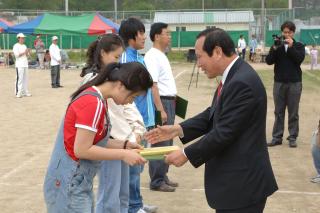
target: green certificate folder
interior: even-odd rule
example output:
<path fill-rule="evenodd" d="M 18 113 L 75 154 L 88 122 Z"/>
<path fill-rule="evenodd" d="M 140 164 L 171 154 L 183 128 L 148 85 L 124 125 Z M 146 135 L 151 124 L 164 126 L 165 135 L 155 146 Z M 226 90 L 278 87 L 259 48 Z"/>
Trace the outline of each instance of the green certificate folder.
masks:
<path fill-rule="evenodd" d="M 157 126 L 158 125 L 162 125 L 162 122 L 161 115 L 160 111 L 156 110 L 155 113 L 155 125 Z"/>
<path fill-rule="evenodd" d="M 188 101 L 184 99 L 179 96 L 176 96 L 176 105 L 175 114 L 180 117 L 184 119 L 185 119 L 186 113 L 187 111 Z M 160 111 L 155 110 L 155 125 L 162 125 L 161 115 Z"/>
<path fill-rule="evenodd" d="M 187 100 L 180 97 L 181 96 L 176 96 L 176 107 L 175 111 L 176 115 L 184 119 L 185 119 L 186 114 L 187 110 L 188 102 Z"/>

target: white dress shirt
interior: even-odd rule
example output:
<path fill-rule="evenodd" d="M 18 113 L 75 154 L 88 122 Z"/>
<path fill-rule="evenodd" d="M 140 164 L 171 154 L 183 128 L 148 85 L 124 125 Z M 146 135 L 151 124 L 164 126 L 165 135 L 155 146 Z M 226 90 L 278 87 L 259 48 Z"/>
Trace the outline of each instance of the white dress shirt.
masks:
<path fill-rule="evenodd" d="M 49 50 L 51 58 L 50 64 L 51 66 L 55 66 L 60 64 L 61 58 L 60 50 L 58 46 L 58 45 L 52 43 L 50 46 Z"/>

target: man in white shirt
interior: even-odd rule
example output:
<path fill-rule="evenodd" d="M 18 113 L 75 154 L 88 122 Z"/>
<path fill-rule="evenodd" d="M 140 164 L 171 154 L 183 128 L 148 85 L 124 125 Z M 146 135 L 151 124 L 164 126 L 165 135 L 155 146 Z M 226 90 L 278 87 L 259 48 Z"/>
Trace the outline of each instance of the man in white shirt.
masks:
<path fill-rule="evenodd" d="M 241 58 L 245 60 L 246 48 L 246 42 L 243 36 L 244 35 L 240 35 L 240 37 L 238 41 L 238 48 L 239 56 L 243 57 Z"/>
<path fill-rule="evenodd" d="M 150 34 L 150 38 L 153 42 L 153 46 L 146 54 L 144 59 L 147 68 L 153 79 L 154 83 L 152 89 L 156 109 L 161 115 L 162 124 L 166 124 L 170 125 L 174 124 L 175 114 L 175 100 L 177 92 L 176 86 L 169 61 L 165 53 L 165 51 L 169 46 L 171 38 L 167 23 L 154 23 L 151 27 Z M 177 183 L 170 181 L 167 175 L 169 167 L 163 160 L 155 160 L 149 162 L 149 174 L 151 179 L 150 188 L 151 190 L 167 192 L 173 192 L 178 185 Z M 173 140 L 168 140 L 152 145 L 152 147 L 156 147 L 169 146 L 173 144 Z"/>
<path fill-rule="evenodd" d="M 20 34 L 17 34 L 18 43 L 16 43 L 13 47 L 13 52 L 16 59 L 15 65 L 16 69 L 17 76 L 16 79 L 16 84 L 15 90 L 17 99 L 18 98 L 22 98 L 23 96 L 30 97 L 31 95 L 28 90 L 28 60 L 27 55 L 28 57 L 30 53 L 30 49 L 28 49 L 24 43 L 25 41 L 25 35 L 22 33 L 18 33 Z"/>
<path fill-rule="evenodd" d="M 49 48 L 50 55 L 51 59 L 50 66 L 51 64 L 51 84 L 52 88 L 57 88 L 62 87 L 60 84 L 60 71 L 61 57 L 60 50 L 57 44 L 58 40 L 58 38 L 57 36 L 53 36 L 52 39 L 52 43 Z"/>

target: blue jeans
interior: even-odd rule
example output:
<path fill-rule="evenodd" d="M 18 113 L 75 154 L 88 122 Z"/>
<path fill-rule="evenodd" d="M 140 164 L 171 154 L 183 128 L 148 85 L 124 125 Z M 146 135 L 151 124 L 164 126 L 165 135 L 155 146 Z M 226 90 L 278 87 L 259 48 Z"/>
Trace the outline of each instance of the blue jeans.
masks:
<path fill-rule="evenodd" d="M 96 213 L 106 213 L 104 212 L 113 213 L 128 213 L 129 197 L 129 165 L 122 161 L 118 160 L 111 160 L 107 161 L 102 161 L 99 177 L 98 193 L 96 205 Z"/>
<path fill-rule="evenodd" d="M 140 191 L 140 174 L 142 171 L 143 167 L 140 165 L 136 165 L 134 166 L 130 166 L 129 172 L 130 176 L 129 185 L 129 192 L 130 196 L 129 203 L 129 209 L 128 213 L 136 213 L 139 209 L 143 207 L 142 197 Z"/>
<path fill-rule="evenodd" d="M 140 175 L 142 172 L 144 168 L 144 166 L 142 165 L 137 165 L 133 166 L 130 166 L 129 171 L 129 208 L 128 213 L 136 213 L 139 209 L 143 207 L 143 203 L 141 194 L 140 189 Z M 147 142 L 146 141 L 142 141 L 142 143 L 145 147 L 147 146 Z M 147 130 L 154 128 L 152 125 L 151 127 L 147 127 Z"/>
<path fill-rule="evenodd" d="M 318 175 L 320 175 L 320 148 L 317 144 L 316 142 L 317 140 L 318 135 L 315 131 L 312 137 L 312 154 L 314 165 L 316 169 Z"/>

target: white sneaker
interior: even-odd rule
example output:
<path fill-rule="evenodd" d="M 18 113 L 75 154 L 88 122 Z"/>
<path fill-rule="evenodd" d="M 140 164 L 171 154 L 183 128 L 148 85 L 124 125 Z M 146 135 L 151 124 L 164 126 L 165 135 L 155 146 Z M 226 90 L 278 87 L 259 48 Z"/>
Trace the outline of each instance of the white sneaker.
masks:
<path fill-rule="evenodd" d="M 147 213 L 155 213 L 157 211 L 158 207 L 157 206 L 147 205 L 143 205 L 143 210 Z"/>
<path fill-rule="evenodd" d="M 22 98 L 22 95 L 18 93 L 16 96 L 16 98 Z"/>
<path fill-rule="evenodd" d="M 24 96 L 29 97 L 33 96 L 29 93 L 25 93 L 27 94 L 24 94 Z"/>
<path fill-rule="evenodd" d="M 318 175 L 312 178 L 311 179 L 310 181 L 313 183 L 320 183 L 320 175 Z"/>
<path fill-rule="evenodd" d="M 146 213 L 148 212 L 144 211 L 141 207 L 137 212 L 138 213 Z"/>

